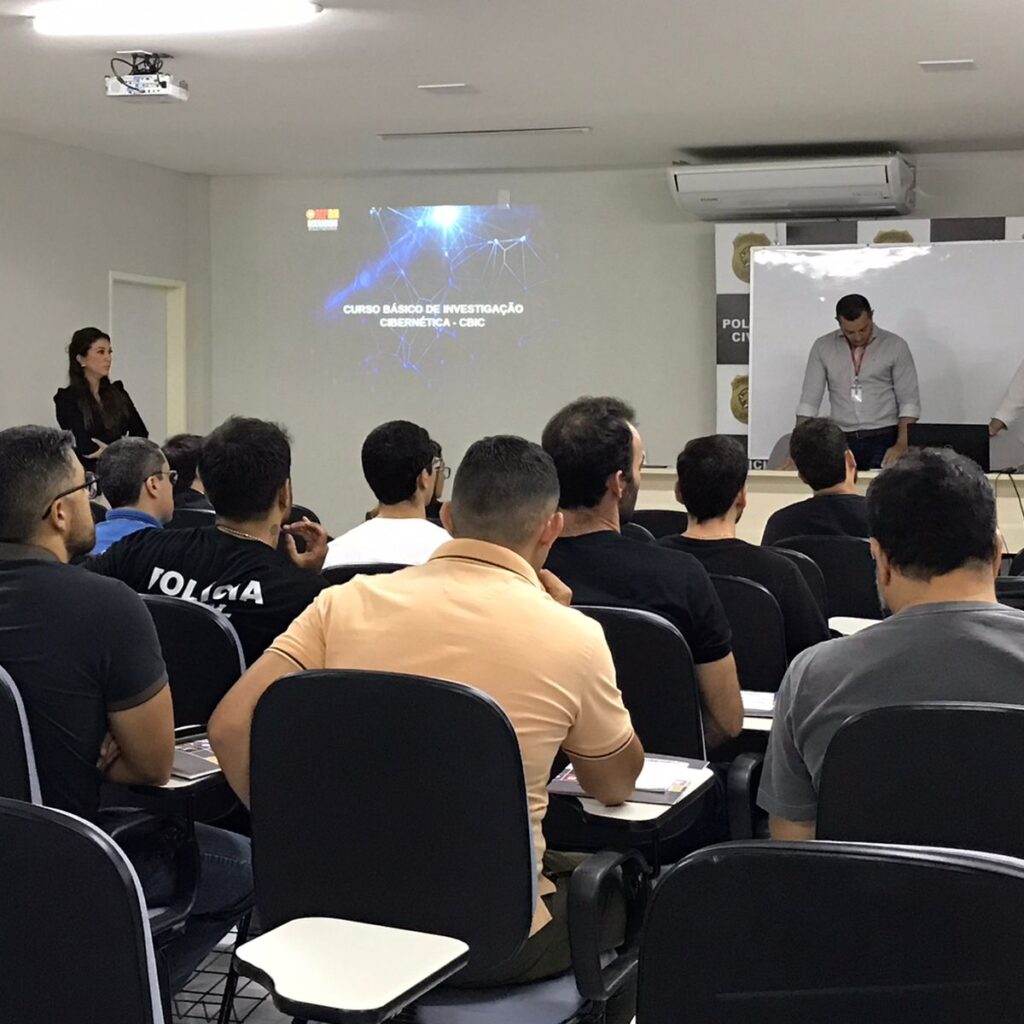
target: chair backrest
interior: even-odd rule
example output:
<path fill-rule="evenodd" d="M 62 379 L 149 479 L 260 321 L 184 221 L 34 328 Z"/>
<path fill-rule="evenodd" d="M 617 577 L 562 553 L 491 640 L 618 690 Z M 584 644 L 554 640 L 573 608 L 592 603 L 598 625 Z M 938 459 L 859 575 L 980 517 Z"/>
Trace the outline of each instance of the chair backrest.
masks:
<path fill-rule="evenodd" d="M 170 683 L 176 728 L 195 725 L 204 726 L 222 697 L 244 672 L 246 667 L 239 639 L 229 619 L 222 613 L 198 602 L 159 595 L 143 594 L 142 597 L 155 623 Z"/>
<path fill-rule="evenodd" d="M 94 825 L 64 812 L 0 798 L 0 963 L 4 964 L 4 978 L 0 986 L 0 1018 L 11 1024 L 54 1024 L 59 1021 L 101 1021 L 105 1024 L 162 1024 L 163 1018 L 148 918 L 137 876 L 121 849 Z"/>
<path fill-rule="evenodd" d="M 999 602 L 1012 608 L 1024 609 L 1024 577 L 1010 575 L 1006 576 L 996 577 L 995 582 L 996 597 Z"/>
<path fill-rule="evenodd" d="M 785 627 L 781 610 L 775 598 L 763 585 L 741 577 L 715 574 L 709 574 L 729 622 L 732 634 L 732 649 L 736 662 L 741 690 L 776 692 L 788 666 Z"/>
<path fill-rule="evenodd" d="M 90 508 L 94 524 L 105 521 L 108 510 L 106 506 L 99 502 L 90 500 Z"/>
<path fill-rule="evenodd" d="M 180 508 L 175 510 L 171 519 L 165 526 L 169 529 L 186 529 L 215 526 L 216 520 L 216 513 L 212 510 L 193 508 Z"/>
<path fill-rule="evenodd" d="M 821 570 L 815 561 L 807 555 L 801 552 L 776 546 L 773 549 L 794 563 L 801 573 L 822 613 L 827 619 L 828 615 L 828 596 L 826 582 Z"/>
<path fill-rule="evenodd" d="M 39 782 L 29 726 L 21 696 L 16 684 L 8 672 L 0 666 L 0 797 L 38 804 L 42 803 Z"/>
<path fill-rule="evenodd" d="M 661 616 L 644 610 L 596 606 L 577 606 L 578 610 L 597 620 L 603 628 L 615 665 L 617 683 L 637 734 L 646 750 L 657 753 L 703 759 L 705 755 L 700 696 L 695 667 L 688 644 L 676 627 Z"/>
<path fill-rule="evenodd" d="M 1008 575 L 1015 576 L 1024 575 L 1024 549 L 1012 557 L 1009 568 Z"/>
<path fill-rule="evenodd" d="M 1024 898 L 1024 864 L 1011 858 L 941 849 L 834 843 L 739 842 L 700 849 L 669 871 L 656 887 L 642 936 L 636 1018 L 646 1024 L 782 1024 L 788 1020 L 849 1024 L 875 1020 L 891 1024 L 929 1024 L 940 1021 L 981 1021 L 998 1024 L 1019 1020 L 1024 987 L 1024 932 L 1020 927 L 1020 907 Z"/>
<path fill-rule="evenodd" d="M 878 619 L 884 618 L 877 590 L 874 562 L 870 550 L 870 543 L 867 539 L 842 536 L 798 536 L 782 539 L 772 546 L 798 551 L 810 557 L 820 568 L 825 580 L 828 596 L 828 617 L 845 616 Z"/>
<path fill-rule="evenodd" d="M 686 510 L 678 509 L 635 509 L 631 516 L 631 521 L 650 531 L 655 538 L 659 539 L 663 537 L 684 533 L 688 526 L 688 515 Z"/>
<path fill-rule="evenodd" d="M 624 536 L 634 540 L 646 543 L 655 543 L 656 539 L 650 530 L 638 523 L 632 522 L 622 523 L 620 529 L 620 533 Z"/>
<path fill-rule="evenodd" d="M 391 573 L 408 567 L 407 565 L 395 563 L 367 563 L 361 564 L 340 565 L 323 570 L 322 575 L 331 585 L 340 585 L 348 582 L 357 575 L 371 575 Z"/>
<path fill-rule="evenodd" d="M 837 730 L 826 751 L 819 783 L 817 831 L 819 838 L 967 848 L 1024 857 L 1024 742 L 1024 707 L 999 704 L 936 702 L 874 708 L 851 717 Z"/>
<path fill-rule="evenodd" d="M 253 718 L 251 754 L 251 812 L 257 906 L 265 930 L 302 916 L 329 916 L 452 936 L 470 945 L 470 963 L 459 979 L 506 961 L 527 938 L 537 893 L 533 849 L 520 746 L 508 718 L 491 698 L 470 687 L 417 676 L 348 670 L 304 672 L 275 682 L 261 697 Z"/>

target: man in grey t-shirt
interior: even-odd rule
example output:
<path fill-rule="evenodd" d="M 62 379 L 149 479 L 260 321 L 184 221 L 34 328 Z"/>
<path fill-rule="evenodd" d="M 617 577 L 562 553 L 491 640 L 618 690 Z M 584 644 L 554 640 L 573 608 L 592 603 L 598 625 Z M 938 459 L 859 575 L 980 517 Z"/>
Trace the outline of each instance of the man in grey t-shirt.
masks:
<path fill-rule="evenodd" d="M 1024 703 L 1024 613 L 996 603 L 994 582 L 1000 559 L 994 493 L 977 464 L 946 449 L 929 449 L 911 453 L 876 477 L 867 492 L 869 526 L 880 594 L 892 617 L 851 637 L 825 642 L 795 657 L 778 692 L 758 801 L 769 814 L 772 838 L 789 840 L 815 838 L 818 787 L 825 753 L 832 736 L 848 717 L 875 707 L 912 702 L 943 700 Z"/>

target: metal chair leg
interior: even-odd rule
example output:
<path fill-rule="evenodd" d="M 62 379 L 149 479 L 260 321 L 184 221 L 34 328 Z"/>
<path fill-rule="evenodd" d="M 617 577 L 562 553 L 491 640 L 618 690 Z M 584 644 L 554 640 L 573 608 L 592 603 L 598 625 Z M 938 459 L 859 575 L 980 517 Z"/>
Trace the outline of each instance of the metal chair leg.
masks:
<path fill-rule="evenodd" d="M 231 1024 L 231 1018 L 238 979 L 238 975 L 232 953 L 225 982 L 218 1018 L 218 1024 Z M 238 921 L 235 948 L 246 941 L 252 912 L 248 912 Z"/>

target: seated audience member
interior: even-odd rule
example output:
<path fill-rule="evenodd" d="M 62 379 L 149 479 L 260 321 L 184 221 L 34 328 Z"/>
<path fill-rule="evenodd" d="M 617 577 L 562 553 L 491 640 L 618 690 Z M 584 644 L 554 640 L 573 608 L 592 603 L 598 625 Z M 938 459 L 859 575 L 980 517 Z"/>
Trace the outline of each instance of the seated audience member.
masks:
<path fill-rule="evenodd" d="M 168 781 L 173 759 L 173 713 L 165 669 L 153 622 L 139 597 L 124 585 L 65 563 L 93 547 L 95 531 L 89 505 L 96 486 L 75 455 L 73 435 L 56 429 L 28 426 L 0 431 L 0 643 L 0 662 L 16 682 L 25 706 L 44 803 L 104 825 L 99 805 L 101 782 L 160 785 Z M 194 825 L 201 854 L 198 895 L 183 934 L 168 947 L 171 991 L 179 990 L 194 969 L 240 916 L 234 909 L 252 892 L 249 839 L 201 824 Z M 173 844 L 160 839 L 125 850 L 136 866 L 149 905 L 165 905 L 174 883 Z"/>
<path fill-rule="evenodd" d="M 106 447 L 97 460 L 96 476 L 100 490 L 112 507 L 96 530 L 96 542 L 92 555 L 101 554 L 122 538 L 143 530 L 161 529 L 174 513 L 173 486 L 176 476 L 158 445 L 144 438 L 126 437 L 113 442 Z"/>
<path fill-rule="evenodd" d="M 256 419 L 232 417 L 205 438 L 198 467 L 216 512 L 216 529 L 204 528 L 151 531 L 131 536 L 85 566 L 93 571 L 122 580 L 136 591 L 200 601 L 226 613 L 237 632 L 248 664 L 254 661 L 327 584 L 320 574 L 328 540 L 322 526 L 307 521 L 283 526 L 293 504 L 290 479 L 291 454 L 289 439 L 279 426 Z M 288 534 L 289 555 L 277 552 L 280 533 Z M 303 537 L 308 549 L 300 555 L 295 549 L 294 536 Z"/>
<path fill-rule="evenodd" d="M 847 446 L 846 436 L 837 424 L 826 418 L 811 418 L 796 425 L 791 436 L 790 453 L 801 480 L 814 491 L 813 497 L 775 511 L 766 523 L 761 545 L 769 545 L 789 537 L 808 535 L 842 535 L 867 538 L 868 531 L 865 498 L 856 492 L 857 468 L 856 460 Z"/>
<path fill-rule="evenodd" d="M 572 588 L 575 603 L 638 608 L 659 614 L 674 624 L 686 639 L 694 658 L 703 702 L 705 733 L 710 747 L 738 734 L 742 726 L 742 707 L 729 625 L 705 568 L 691 555 L 657 546 L 632 542 L 620 534 L 620 525 L 631 518 L 639 488 L 644 451 L 632 408 L 618 399 L 584 397 L 561 409 L 544 428 L 542 444 L 557 466 L 565 528 L 549 554 L 547 567 Z"/>
<path fill-rule="evenodd" d="M 750 544 L 736 537 L 736 527 L 746 506 L 748 461 L 744 449 L 732 438 L 722 435 L 691 439 L 677 459 L 676 497 L 688 510 L 689 524 L 685 534 L 663 538 L 658 542 L 663 546 L 691 554 L 701 562 L 709 573 L 742 577 L 761 584 L 776 598 L 784 618 L 787 652 L 790 658 L 806 648 L 829 638 L 830 634 L 823 614 L 800 571 L 789 559 L 775 551 Z"/>
<path fill-rule="evenodd" d="M 758 802 L 769 814 L 774 839 L 814 839 L 818 786 L 826 748 L 838 728 L 848 718 L 870 708 L 921 701 L 975 701 L 1020 704 L 1024 695 L 1024 613 L 997 603 L 994 588 L 1001 552 L 993 490 L 976 463 L 946 449 L 913 451 L 878 475 L 867 491 L 867 506 L 880 595 L 893 616 L 858 633 L 803 652 L 791 665 L 777 695 Z"/>
<path fill-rule="evenodd" d="M 435 476 L 435 488 L 434 493 L 427 505 L 425 511 L 428 521 L 436 524 L 440 524 L 440 513 L 445 483 L 451 471 L 444 461 L 442 447 L 438 441 L 432 439 L 431 442 L 434 458 L 438 466 Z"/>
<path fill-rule="evenodd" d="M 324 591 L 226 695 L 210 721 L 210 737 L 226 776 L 239 797 L 248 801 L 250 723 L 259 697 L 276 679 L 305 669 L 348 668 L 418 674 L 459 681 L 490 694 L 510 718 L 521 744 L 539 878 L 537 903 L 529 942 L 490 982 L 496 984 L 534 980 L 568 970 L 570 955 L 564 899 L 574 855 L 546 853 L 541 824 L 546 810 L 548 773 L 560 747 L 568 754 L 586 791 L 609 805 L 628 798 L 643 762 L 643 752 L 615 683 L 614 666 L 600 626 L 567 606 L 571 595 L 543 566 L 549 548 L 561 529 L 557 475 L 549 457 L 538 446 L 515 436 L 485 437 L 470 447 L 456 475 L 451 502 L 443 506 L 443 517 L 453 537 L 425 563 L 392 575 L 366 576 Z"/>
<path fill-rule="evenodd" d="M 204 485 L 198 471 L 198 465 L 203 439 L 200 435 L 190 434 L 177 434 L 167 439 L 163 447 L 164 453 L 170 466 L 178 475 L 174 487 L 174 508 L 193 509 L 213 512 L 213 507 L 206 494 Z"/>
<path fill-rule="evenodd" d="M 411 565 L 424 563 L 439 546 L 451 539 L 446 530 L 426 520 L 426 508 L 434 497 L 443 461 L 434 454 L 436 448 L 425 429 L 407 421 L 391 421 L 376 428 L 367 436 L 362 447 L 361 458 L 364 475 L 378 502 L 376 515 L 330 542 L 324 567 L 383 562 Z"/>

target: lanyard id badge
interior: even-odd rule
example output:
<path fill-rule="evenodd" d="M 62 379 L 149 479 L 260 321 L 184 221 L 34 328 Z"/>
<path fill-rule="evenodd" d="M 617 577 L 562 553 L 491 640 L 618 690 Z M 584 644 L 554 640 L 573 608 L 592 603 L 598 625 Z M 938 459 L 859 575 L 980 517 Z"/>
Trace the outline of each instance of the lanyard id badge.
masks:
<path fill-rule="evenodd" d="M 859 381 L 855 379 L 850 390 L 851 400 L 856 403 L 863 403 L 863 388 Z"/>
<path fill-rule="evenodd" d="M 851 362 L 853 370 L 853 378 L 850 391 L 851 399 L 854 403 L 863 403 L 863 388 L 860 382 L 859 377 L 866 352 L 866 347 L 861 347 L 856 350 L 850 345 L 850 350 Z"/>

